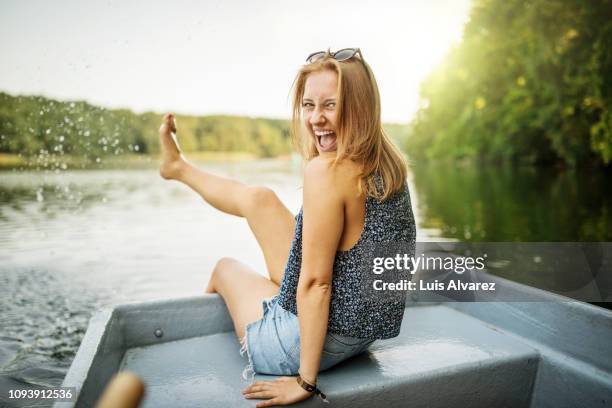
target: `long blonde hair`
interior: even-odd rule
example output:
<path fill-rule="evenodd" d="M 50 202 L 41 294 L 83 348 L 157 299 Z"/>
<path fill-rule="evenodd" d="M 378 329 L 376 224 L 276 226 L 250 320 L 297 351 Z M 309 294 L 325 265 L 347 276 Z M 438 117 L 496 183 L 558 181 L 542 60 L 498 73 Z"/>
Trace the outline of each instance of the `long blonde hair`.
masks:
<path fill-rule="evenodd" d="M 333 163 L 334 166 L 345 158 L 363 164 L 359 179 L 358 191 L 383 201 L 395 193 L 402 190 L 405 184 L 407 175 L 407 164 L 401 152 L 396 148 L 382 128 L 380 98 L 377 83 L 368 64 L 356 56 L 348 60 L 340 62 L 332 58 L 328 53 L 325 57 L 313 63 L 303 65 L 298 72 L 293 85 L 294 91 L 293 95 L 291 132 L 294 145 L 303 158 L 308 161 L 319 154 L 314 141 L 311 137 L 305 137 L 306 131 L 302 122 L 302 100 L 308 75 L 314 72 L 329 70 L 337 74 L 338 88 L 338 110 L 336 135 L 337 139 L 337 155 Z M 375 174 L 379 174 L 382 179 L 382 190 L 377 188 Z"/>

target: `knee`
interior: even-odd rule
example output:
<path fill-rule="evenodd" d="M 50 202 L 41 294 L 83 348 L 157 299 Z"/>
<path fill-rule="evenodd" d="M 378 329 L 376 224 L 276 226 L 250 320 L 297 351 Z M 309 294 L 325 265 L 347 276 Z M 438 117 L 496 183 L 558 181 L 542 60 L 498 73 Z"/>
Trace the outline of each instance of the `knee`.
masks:
<path fill-rule="evenodd" d="M 279 199 L 275 192 L 271 189 L 267 187 L 260 186 L 256 186 L 251 188 L 249 199 L 249 207 L 252 209 L 264 208 L 273 205 L 279 201 Z"/>
<path fill-rule="evenodd" d="M 239 262 L 235 259 L 230 257 L 221 257 L 216 263 L 213 270 L 213 274 L 228 270 L 229 269 L 228 267 L 237 262 Z"/>
<path fill-rule="evenodd" d="M 234 258 L 228 257 L 221 257 L 216 263 L 213 269 L 211 279 L 217 281 L 221 278 L 228 273 L 226 272 L 231 270 L 231 265 L 238 261 Z"/>

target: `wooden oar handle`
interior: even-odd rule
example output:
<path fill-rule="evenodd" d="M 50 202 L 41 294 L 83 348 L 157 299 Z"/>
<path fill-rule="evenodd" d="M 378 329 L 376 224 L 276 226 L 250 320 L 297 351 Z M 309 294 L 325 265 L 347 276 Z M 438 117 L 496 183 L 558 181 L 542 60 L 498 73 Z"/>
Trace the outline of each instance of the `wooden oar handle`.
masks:
<path fill-rule="evenodd" d="M 101 397 L 98 401 L 96 408 L 138 408 L 144 394 L 145 388 L 143 381 L 137 375 L 130 372 L 121 372 L 113 376 L 113 377 L 105 389 Z"/>

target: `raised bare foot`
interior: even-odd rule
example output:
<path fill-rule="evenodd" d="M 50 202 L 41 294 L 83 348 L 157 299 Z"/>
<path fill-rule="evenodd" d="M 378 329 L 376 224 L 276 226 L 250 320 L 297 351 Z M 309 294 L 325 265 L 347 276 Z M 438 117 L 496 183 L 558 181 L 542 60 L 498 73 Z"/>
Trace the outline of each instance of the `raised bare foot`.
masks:
<path fill-rule="evenodd" d="M 161 176 L 165 179 L 176 179 L 178 178 L 186 163 L 176 139 L 176 132 L 175 119 L 173 115 L 168 112 L 163 118 L 162 123 L 159 129 L 160 145 L 162 160 L 159 171 Z"/>

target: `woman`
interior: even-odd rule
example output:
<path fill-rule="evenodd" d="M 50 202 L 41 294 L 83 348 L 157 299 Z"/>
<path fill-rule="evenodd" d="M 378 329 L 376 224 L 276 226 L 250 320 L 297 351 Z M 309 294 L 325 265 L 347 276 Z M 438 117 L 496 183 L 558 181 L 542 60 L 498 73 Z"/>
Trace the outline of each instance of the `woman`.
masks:
<path fill-rule="evenodd" d="M 175 127 L 172 114 L 165 115 L 160 131 L 163 161 L 160 170 L 162 177 L 181 181 L 197 192 L 209 203 L 221 211 L 246 218 L 263 252 L 269 275 L 267 279 L 235 259 L 223 258 L 215 266 L 206 293 L 219 293 L 225 301 L 249 364 L 246 371 L 277 375 L 299 375 L 254 383 L 242 391 L 246 398 L 266 399 L 256 407 L 291 404 L 307 398 L 315 393 L 326 399 L 316 386 L 317 373 L 363 351 L 375 340 L 397 336 L 403 315 L 405 296 L 400 303 L 361 297 L 362 272 L 356 267 L 365 255 L 365 245 L 380 242 L 415 241 L 415 226 L 406 179 L 406 165 L 402 156 L 384 133 L 381 126 L 379 93 L 373 74 L 358 49 L 345 49 L 334 53 L 319 52 L 311 54 L 297 74 L 293 103 L 292 134 L 296 145 L 307 163 L 304 171 L 303 207 L 295 218 L 271 190 L 264 187 L 253 187 L 199 170 L 184 160 L 174 138 Z"/>

